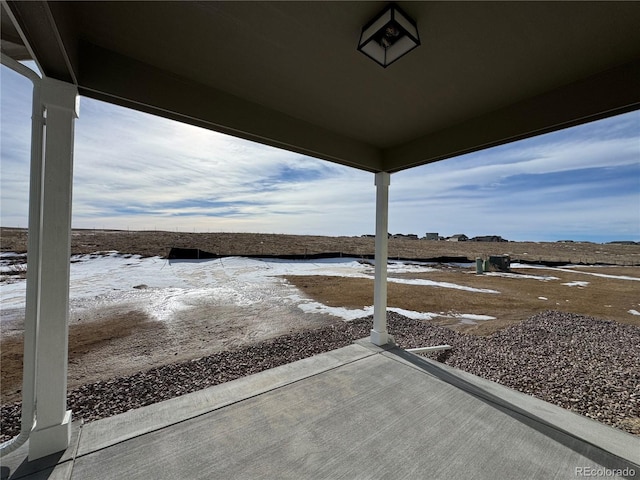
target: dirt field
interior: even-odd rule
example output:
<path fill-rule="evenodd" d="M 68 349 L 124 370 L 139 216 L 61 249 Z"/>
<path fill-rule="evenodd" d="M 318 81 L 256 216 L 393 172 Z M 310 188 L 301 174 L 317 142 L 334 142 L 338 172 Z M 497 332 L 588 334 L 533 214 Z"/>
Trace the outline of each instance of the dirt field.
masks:
<path fill-rule="evenodd" d="M 640 311 L 640 281 L 633 281 L 589 275 L 588 272 L 614 276 L 626 276 L 640 279 L 640 267 L 584 267 L 576 270 L 562 269 L 512 269 L 513 276 L 475 275 L 475 269 L 451 267 L 442 265 L 437 273 L 395 275 L 399 278 L 421 278 L 482 289 L 496 290 L 499 294 L 478 293 L 454 289 L 393 283 L 388 283 L 388 306 L 412 311 L 457 314 L 469 313 L 494 317 L 496 320 L 479 321 L 474 324 L 465 324 L 454 318 L 437 318 L 430 321 L 439 325 L 445 325 L 455 330 L 478 335 L 488 335 L 543 311 L 552 309 L 566 312 L 593 316 L 622 323 L 640 326 L 640 316 L 631 314 L 629 310 Z M 313 276 L 288 276 L 287 280 L 318 301 L 327 305 L 354 308 L 362 308 L 373 303 L 373 280 L 354 278 Z M 549 280 L 541 280 L 528 277 L 533 275 L 554 277 Z M 588 282 L 587 287 L 573 282 Z"/>
<path fill-rule="evenodd" d="M 501 294 L 476 293 L 446 288 L 389 283 L 389 306 L 415 311 L 489 315 L 497 319 L 467 325 L 450 318 L 436 318 L 433 322 L 473 334 L 486 335 L 523 320 L 538 312 L 551 309 L 589 315 L 640 326 L 640 316 L 630 314 L 629 310 L 640 311 L 639 282 L 591 275 L 587 272 L 640 278 L 640 245 L 603 245 L 584 243 L 511 243 L 441 242 L 391 239 L 390 258 L 423 259 L 443 257 L 462 257 L 471 260 L 493 254 L 510 254 L 513 262 L 518 260 L 618 265 L 614 266 L 582 267 L 579 271 L 515 269 L 512 277 L 475 275 L 475 270 L 442 265 L 439 271 L 411 277 L 495 290 Z M 90 318 L 71 318 L 69 348 L 69 387 L 129 374 L 156 366 L 203 356 L 218 351 L 339 320 L 329 317 L 298 313 L 266 312 L 227 312 L 244 320 L 228 323 L 225 318 L 186 317 L 168 333 L 164 324 L 139 311 L 124 309 L 117 311 L 94 310 Z M 373 238 L 325 237 L 256 234 L 209 234 L 76 230 L 73 234 L 72 254 L 117 250 L 122 253 L 166 256 L 171 247 L 196 248 L 220 255 L 307 255 L 329 252 L 339 252 L 346 256 L 367 257 L 374 253 Z M 360 278 L 324 277 L 286 277 L 287 281 L 296 286 L 308 296 L 330 306 L 362 308 L 373 303 L 373 281 Z M 20 398 L 22 347 L 21 331 L 3 328 L 1 349 L 2 403 L 14 401 Z M 27 235 L 25 230 L 1 228 L 0 233 L 1 251 L 25 252 Z M 545 281 L 526 277 L 532 275 L 556 277 Z M 406 273 L 397 278 L 408 278 Z"/>
<path fill-rule="evenodd" d="M 72 237 L 72 254 L 89 253 L 114 250 L 123 253 L 139 254 L 145 256 L 167 256 L 171 247 L 196 248 L 219 255 L 307 255 L 330 252 L 339 252 L 346 256 L 371 256 L 374 252 L 374 242 L 373 238 L 281 235 L 277 234 L 159 232 L 155 231 L 74 230 Z M 487 243 L 483 242 L 453 242 L 399 239 L 390 239 L 389 244 L 389 258 L 422 259 L 445 257 L 464 257 L 470 261 L 490 255 L 510 254 L 512 261 L 540 261 L 591 264 L 597 263 L 627 266 L 640 266 L 640 245 L 603 244 L 559 242 L 552 243 L 518 242 Z M 27 230 L 1 227 L 0 232 L 0 251 L 22 253 L 27 251 Z"/>
<path fill-rule="evenodd" d="M 85 384 L 130 375 L 162 365 L 186 361 L 239 347 L 283 335 L 320 327 L 337 321 L 326 316 L 298 314 L 271 315 L 267 312 L 252 314 L 246 311 L 204 316 L 202 310 L 187 312 L 169 326 L 165 323 L 151 318 L 144 312 L 124 308 L 96 311 L 93 318 L 71 318 L 69 328 L 69 349 L 68 388 L 72 389 Z M 0 404 L 5 404 L 21 399 L 23 340 L 21 331 L 3 332 L 0 344 Z"/>

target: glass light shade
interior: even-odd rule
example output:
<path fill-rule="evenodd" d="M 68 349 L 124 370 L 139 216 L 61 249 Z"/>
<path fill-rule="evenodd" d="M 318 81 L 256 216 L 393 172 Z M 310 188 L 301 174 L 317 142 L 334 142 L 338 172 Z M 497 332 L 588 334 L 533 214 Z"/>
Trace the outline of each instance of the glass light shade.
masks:
<path fill-rule="evenodd" d="M 363 27 L 358 46 L 358 50 L 365 54 L 385 68 L 413 49 L 420 45 L 419 37 L 416 23 L 409 17 L 396 5 L 392 3 L 372 20 Z"/>

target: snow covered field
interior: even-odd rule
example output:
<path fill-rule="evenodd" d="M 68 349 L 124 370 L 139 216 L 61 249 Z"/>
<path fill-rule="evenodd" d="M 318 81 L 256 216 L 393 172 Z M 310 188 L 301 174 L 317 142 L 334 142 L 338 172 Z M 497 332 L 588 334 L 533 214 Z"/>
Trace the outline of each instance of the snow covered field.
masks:
<path fill-rule="evenodd" d="M 328 314 L 348 321 L 373 313 L 373 306 L 362 309 L 351 309 L 330 307 L 309 299 L 282 278 L 283 275 L 316 275 L 373 278 L 375 269 L 372 263 L 365 263 L 353 258 L 341 258 L 306 261 L 300 260 L 254 259 L 235 257 L 211 260 L 168 260 L 157 257 L 145 258 L 113 252 L 106 255 L 85 255 L 71 257 L 70 309 L 72 317 L 87 309 L 124 305 L 144 311 L 157 320 L 170 322 L 183 310 L 206 303 L 224 307 L 245 307 L 267 302 L 296 307 L 305 313 Z M 26 280 L 0 283 L 0 293 L 3 322 L 20 320 L 24 314 Z M 492 294 L 499 294 L 496 290 L 475 288 L 444 282 L 436 282 L 426 279 L 390 278 L 391 282 L 434 286 Z M 437 270 L 426 263 L 410 262 L 390 262 L 389 274 L 430 272 Z M 0 256 L 0 267 L 5 273 L 9 269 L 24 268 L 13 254 Z M 445 314 L 442 312 L 413 312 L 400 309 L 390 309 L 412 318 L 427 319 Z M 471 312 L 455 315 L 463 323 L 493 319 L 485 315 L 475 315 Z"/>
<path fill-rule="evenodd" d="M 158 257 L 143 257 L 112 252 L 105 255 L 74 255 L 71 261 L 70 310 L 72 320 L 88 310 L 115 308 L 126 308 L 144 312 L 154 319 L 170 324 L 182 312 L 189 309 L 233 308 L 277 312 L 279 308 L 313 314 L 328 314 L 347 321 L 373 314 L 372 305 L 361 309 L 330 307 L 306 297 L 301 291 L 283 279 L 284 275 L 317 275 L 374 279 L 374 262 L 350 258 L 302 260 L 255 259 L 241 257 L 201 260 L 169 260 Z M 401 278 L 393 278 L 398 274 L 421 274 L 438 271 L 433 265 L 419 262 L 389 261 L 389 281 L 412 285 L 422 285 L 494 295 L 501 294 L 496 289 L 478 288 L 405 275 Z M 26 280 L 14 279 L 0 283 L 2 321 L 5 326 L 22 320 L 24 311 Z M 635 280 L 639 278 L 583 272 L 578 268 L 552 268 L 513 264 L 520 270 L 527 268 L 531 274 L 491 273 L 487 275 L 543 281 L 558 280 L 551 272 L 571 271 L 580 275 Z M 409 311 L 397 308 L 389 309 L 415 319 L 430 319 L 438 317 L 457 318 L 462 325 L 495 318 L 470 312 L 458 313 Z M 0 257 L 0 271 L 4 274 L 11 270 L 15 271 L 26 270 L 25 257 L 10 253 L 2 253 Z M 563 284 L 567 286 L 585 287 L 590 283 L 586 279 Z M 472 263 L 457 266 L 472 268 Z"/>

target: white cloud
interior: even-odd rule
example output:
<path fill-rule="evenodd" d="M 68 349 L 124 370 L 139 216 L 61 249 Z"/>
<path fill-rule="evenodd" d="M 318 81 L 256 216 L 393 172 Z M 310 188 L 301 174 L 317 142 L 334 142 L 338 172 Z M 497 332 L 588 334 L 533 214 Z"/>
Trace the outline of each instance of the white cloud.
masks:
<path fill-rule="evenodd" d="M 352 234 L 373 231 L 375 190 L 371 174 L 182 124 L 120 108 L 112 117 L 104 104 L 87 100 L 84 117 L 77 122 L 74 185 L 74 226 L 93 228 L 144 225 L 148 228 L 213 231 L 262 231 L 271 232 Z M 134 215 L 133 207 L 149 211 L 145 218 Z"/>
<path fill-rule="evenodd" d="M 528 146 L 519 141 L 520 147 L 510 146 L 501 150 L 493 149 L 416 168 L 394 175 L 392 184 L 401 185 L 403 197 L 412 197 L 448 193 L 451 189 L 465 185 L 483 186 L 488 187 L 499 183 L 506 178 L 518 175 L 555 173 L 590 168 L 609 168 L 628 165 L 638 165 L 640 148 L 637 137 L 604 140 L 594 139 L 578 142 L 570 141 L 562 143 L 557 142 L 535 146 Z"/>

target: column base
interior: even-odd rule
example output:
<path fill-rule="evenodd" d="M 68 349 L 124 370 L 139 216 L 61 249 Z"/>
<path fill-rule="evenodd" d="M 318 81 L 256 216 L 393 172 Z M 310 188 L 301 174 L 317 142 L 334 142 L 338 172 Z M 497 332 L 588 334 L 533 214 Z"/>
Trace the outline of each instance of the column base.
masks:
<path fill-rule="evenodd" d="M 41 458 L 54 453 L 62 451 L 67 449 L 70 443 L 71 435 L 71 423 L 72 411 L 68 410 L 65 414 L 64 418 L 61 424 L 51 426 L 38 431 L 36 423 L 36 430 L 32 431 L 29 438 L 29 452 L 28 457 L 29 461 Z"/>
<path fill-rule="evenodd" d="M 387 332 L 379 332 L 373 329 L 372 328 L 370 339 L 374 345 L 381 346 L 389 344 L 391 345 L 395 345 L 394 337 Z"/>

